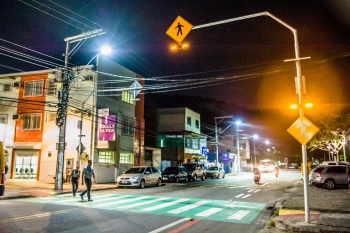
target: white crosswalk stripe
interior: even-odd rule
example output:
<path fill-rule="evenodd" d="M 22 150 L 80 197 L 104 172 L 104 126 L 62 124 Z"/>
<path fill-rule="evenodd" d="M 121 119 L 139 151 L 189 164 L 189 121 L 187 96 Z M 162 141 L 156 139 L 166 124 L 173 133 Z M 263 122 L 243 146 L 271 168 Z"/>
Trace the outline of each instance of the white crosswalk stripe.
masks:
<path fill-rule="evenodd" d="M 165 203 L 155 206 L 143 209 L 141 210 L 146 211 L 151 211 L 156 210 L 167 207 L 172 205 L 176 205 L 176 204 L 190 200 L 191 199 L 179 199 L 174 201 L 166 203 Z"/>
<path fill-rule="evenodd" d="M 123 200 L 125 199 L 116 201 L 104 203 L 95 205 L 96 206 L 98 207 L 103 206 L 107 206 L 114 205 L 122 203 L 131 202 L 144 199 L 149 198 L 146 196 L 141 196 L 141 197 L 126 199 L 127 200 Z"/>
<path fill-rule="evenodd" d="M 212 215 L 222 210 L 222 208 L 211 208 L 207 210 L 197 214 L 195 216 L 207 217 Z"/>
<path fill-rule="evenodd" d="M 250 211 L 246 210 L 239 210 L 232 215 L 228 217 L 228 219 L 235 220 L 239 220 L 243 219 L 246 215 L 250 213 Z"/>
<path fill-rule="evenodd" d="M 189 210 L 205 204 L 210 203 L 210 201 L 203 201 L 205 200 L 197 202 L 196 203 L 187 205 L 180 208 L 169 211 L 167 212 L 169 213 L 176 214 L 187 211 Z"/>
<path fill-rule="evenodd" d="M 127 209 L 137 207 L 144 205 L 146 205 L 157 202 L 170 199 L 171 198 L 157 198 L 159 199 L 155 199 L 153 200 L 147 201 L 136 203 L 135 203 L 128 205 L 116 207 L 118 208 Z"/>

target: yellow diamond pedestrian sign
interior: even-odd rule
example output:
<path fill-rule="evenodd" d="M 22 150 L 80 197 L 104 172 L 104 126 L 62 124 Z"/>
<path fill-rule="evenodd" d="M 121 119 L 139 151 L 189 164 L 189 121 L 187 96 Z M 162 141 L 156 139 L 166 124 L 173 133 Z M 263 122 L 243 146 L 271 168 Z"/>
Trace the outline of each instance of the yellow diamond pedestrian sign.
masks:
<path fill-rule="evenodd" d="M 167 35 L 169 36 L 178 43 L 181 44 L 182 42 L 189 33 L 193 27 L 194 26 L 180 16 L 178 16 L 175 21 L 174 21 L 166 32 Z"/>
<path fill-rule="evenodd" d="M 304 116 L 300 116 L 288 129 L 287 131 L 298 141 L 302 144 L 304 145 L 305 144 L 319 131 L 319 128 L 317 127 L 309 120 Z"/>

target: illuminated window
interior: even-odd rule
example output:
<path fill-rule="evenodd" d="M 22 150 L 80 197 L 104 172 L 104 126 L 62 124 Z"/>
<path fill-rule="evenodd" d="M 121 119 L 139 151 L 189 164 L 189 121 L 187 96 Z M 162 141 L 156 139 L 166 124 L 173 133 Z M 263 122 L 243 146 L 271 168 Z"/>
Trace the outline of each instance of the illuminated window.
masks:
<path fill-rule="evenodd" d="M 22 130 L 28 131 L 31 130 L 40 130 L 41 128 L 41 119 L 42 117 L 40 113 L 35 113 L 33 114 L 23 114 L 22 123 Z"/>
<path fill-rule="evenodd" d="M 46 82 L 46 88 L 45 92 L 46 90 L 45 94 L 48 95 L 56 95 L 57 90 L 56 83 L 55 85 L 54 80 L 47 79 Z"/>
<path fill-rule="evenodd" d="M 128 91 L 122 91 L 122 101 L 125 102 L 135 105 L 135 103 L 133 95 Z"/>
<path fill-rule="evenodd" d="M 120 163 L 123 164 L 133 164 L 134 162 L 134 154 L 132 153 L 127 153 L 123 152 L 121 153 L 120 154 Z"/>
<path fill-rule="evenodd" d="M 43 94 L 43 86 L 44 82 L 43 80 L 39 80 L 37 81 L 28 81 L 24 83 L 24 96 L 28 97 L 33 96 L 42 96 Z"/>
<path fill-rule="evenodd" d="M 104 164 L 114 164 L 115 162 L 115 151 L 99 151 L 99 153 L 98 162 Z"/>
<path fill-rule="evenodd" d="M 199 148 L 199 139 L 192 139 L 192 149 L 194 149 L 198 150 Z"/>

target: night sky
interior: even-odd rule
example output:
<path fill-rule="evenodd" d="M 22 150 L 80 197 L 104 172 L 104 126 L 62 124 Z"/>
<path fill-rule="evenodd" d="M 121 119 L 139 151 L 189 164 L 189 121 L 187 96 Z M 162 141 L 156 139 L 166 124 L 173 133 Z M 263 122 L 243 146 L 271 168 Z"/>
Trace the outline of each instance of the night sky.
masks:
<path fill-rule="evenodd" d="M 305 100 L 313 103 L 315 107 L 305 113 L 311 117 L 328 110 L 332 106 L 348 108 L 350 93 L 350 83 L 348 79 L 350 72 L 350 2 L 343 0 L 332 1 L 312 0 L 307 1 L 301 0 L 288 1 L 282 0 L 230 0 L 207 1 L 203 0 L 177 1 L 152 0 L 148 1 L 126 0 L 56 0 L 2 0 L 0 10 L 0 74 L 53 68 L 63 64 L 63 55 L 66 45 L 63 39 L 92 29 L 103 28 L 109 31 L 106 35 L 87 40 L 73 56 L 70 61 L 71 65 L 84 65 L 98 52 L 98 48 L 107 43 L 114 49 L 112 59 L 148 79 L 148 87 L 159 85 L 158 89 L 146 88 L 145 93 L 163 93 L 205 97 L 237 104 L 250 109 L 262 111 L 270 114 L 270 123 L 285 119 L 292 124 L 300 114 L 289 109 L 289 105 L 298 101 L 294 85 L 296 73 L 295 64 L 283 60 L 295 58 L 293 33 L 289 30 L 269 17 L 264 16 L 191 31 L 185 40 L 191 46 L 186 50 L 170 52 L 169 47 L 174 41 L 164 33 L 179 14 L 194 26 L 218 21 L 267 11 L 279 18 L 297 30 L 300 47 L 300 57 L 312 57 L 302 61 L 302 74 L 306 80 L 306 91 Z M 21 57 L 18 52 L 55 63 L 40 63 L 30 58 Z M 286 135 L 286 129 L 284 124 L 281 130 Z M 37 64 L 25 62 L 18 59 L 24 59 Z"/>

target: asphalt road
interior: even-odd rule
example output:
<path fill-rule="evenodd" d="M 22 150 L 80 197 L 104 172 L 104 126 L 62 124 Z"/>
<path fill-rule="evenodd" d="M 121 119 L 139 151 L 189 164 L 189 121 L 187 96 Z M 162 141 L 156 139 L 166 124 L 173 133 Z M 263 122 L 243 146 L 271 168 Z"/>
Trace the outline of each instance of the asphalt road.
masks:
<path fill-rule="evenodd" d="M 144 189 L 135 189 L 123 188 L 115 190 L 107 190 L 92 193 L 93 202 L 84 202 L 79 198 L 72 198 L 69 194 L 46 197 L 29 198 L 13 200 L 5 200 L 0 202 L 0 228 L 2 233 L 13 232 L 131 232 L 198 232 L 256 232 L 263 227 L 273 211 L 273 207 L 276 201 L 285 197 L 284 189 L 294 180 L 300 178 L 300 171 L 282 171 L 277 179 L 272 173 L 262 173 L 261 185 L 254 184 L 252 173 L 244 176 L 227 176 L 223 179 L 208 179 L 204 181 L 199 180 L 187 183 L 166 183 L 159 187 L 148 187 Z"/>

